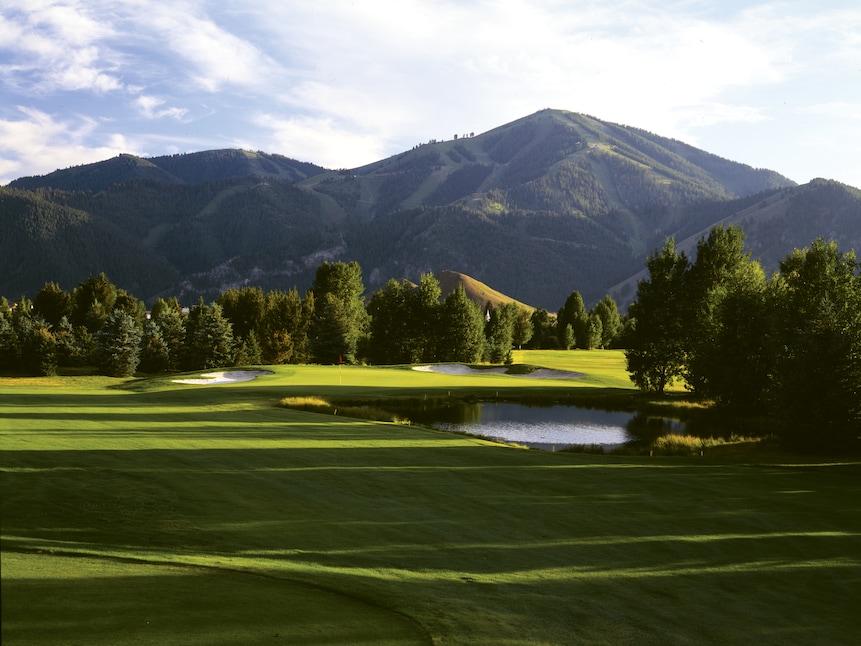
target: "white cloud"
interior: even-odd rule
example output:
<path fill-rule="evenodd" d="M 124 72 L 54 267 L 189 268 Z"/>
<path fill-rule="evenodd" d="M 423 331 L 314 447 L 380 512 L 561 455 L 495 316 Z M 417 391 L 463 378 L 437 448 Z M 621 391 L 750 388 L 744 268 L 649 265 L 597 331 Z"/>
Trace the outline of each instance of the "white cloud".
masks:
<path fill-rule="evenodd" d="M 800 110 L 829 117 L 808 123 L 824 141 L 857 117 L 851 114 L 861 103 L 861 10 L 850 0 L 814 4 L 801 0 L 765 0 L 756 2 L 547 0 L 406 0 L 396 3 L 357 1 L 243 0 L 0 0 L 0 80 L 10 95 L 0 117 L 18 121 L 8 106 L 20 104 L 52 116 L 54 123 L 70 128 L 69 140 L 100 150 L 113 132 L 125 132 L 132 142 L 152 144 L 154 155 L 191 141 L 203 148 L 253 140 L 253 146 L 331 166 L 347 167 L 398 152 L 420 141 L 488 129 L 546 107 L 570 109 L 707 146 L 732 128 L 746 133 L 731 140 L 740 148 L 722 154 L 744 161 L 773 145 L 766 137 L 791 137 Z M 86 134 L 76 113 L 91 115 Z M 861 147 L 855 134 L 846 147 Z M 261 130 L 272 138 L 257 141 Z M 20 161 L 32 173 L 22 151 Z"/>
<path fill-rule="evenodd" d="M 144 117 L 148 119 L 158 119 L 164 117 L 170 117 L 176 119 L 182 119 L 186 114 L 188 110 L 181 108 L 169 108 L 157 109 L 161 106 L 165 104 L 165 100 L 152 96 L 144 95 L 140 95 L 133 103 Z"/>
<path fill-rule="evenodd" d="M 157 39 L 157 47 L 172 51 L 191 67 L 180 67 L 193 81 L 208 92 L 215 92 L 226 86 L 261 87 L 267 80 L 272 81 L 271 76 L 278 66 L 251 42 L 231 33 L 228 26 L 220 26 L 204 15 L 198 15 L 196 7 L 191 7 L 186 3 L 157 3 L 135 17 L 135 25 L 146 30 L 150 38 Z"/>
<path fill-rule="evenodd" d="M 308 117 L 282 118 L 268 114 L 260 114 L 253 119 L 257 125 L 269 131 L 269 147 L 264 149 L 272 150 L 274 146 L 281 150 L 289 151 L 290 157 L 304 161 L 309 161 L 328 168 L 352 168 L 376 161 L 386 155 L 378 136 L 356 132 L 337 123 L 331 119 Z"/>
<path fill-rule="evenodd" d="M 13 61 L 0 68 L 5 79 L 16 88 L 40 94 L 62 91 L 90 90 L 100 93 L 121 89 L 122 84 L 114 73 L 116 67 L 97 44 L 114 33 L 109 26 L 94 19 L 87 14 L 86 5 L 37 2 L 28 3 L 25 10 L 19 3 L 11 2 L 12 8 L 18 9 L 1 18 L 3 39 L 0 48 L 8 52 L 7 60 Z"/>
<path fill-rule="evenodd" d="M 49 114 L 29 108 L 19 107 L 23 118 L 15 120 L 0 120 L 0 169 L 2 173 L 0 185 L 5 184 L 18 177 L 36 173 L 46 173 L 58 169 L 103 160 L 124 152 L 136 153 L 136 146 L 123 135 L 116 132 L 103 138 L 107 141 L 101 145 L 92 145 L 89 141 L 98 124 L 94 120 L 82 117 L 57 121 Z"/>
<path fill-rule="evenodd" d="M 801 109 L 801 112 L 839 119 L 844 119 L 850 121 L 861 121 L 861 103 L 836 102 L 830 103 L 823 103 L 811 105 Z"/>

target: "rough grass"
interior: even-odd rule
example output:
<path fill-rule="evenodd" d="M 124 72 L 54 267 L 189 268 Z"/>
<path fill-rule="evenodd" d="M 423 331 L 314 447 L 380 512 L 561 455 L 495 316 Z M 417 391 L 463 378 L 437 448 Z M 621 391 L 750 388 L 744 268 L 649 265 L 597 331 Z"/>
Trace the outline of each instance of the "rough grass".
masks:
<path fill-rule="evenodd" d="M 370 399 L 492 393 L 583 390 L 583 383 L 551 383 L 497 375 L 448 376 L 397 369 L 284 366 L 269 377 L 227 386 L 181 386 L 166 379 L 141 381 L 0 382 L 0 486 L 2 490 L 2 641 L 17 644 L 78 643 L 357 643 L 535 644 L 848 643 L 861 631 L 861 617 L 853 611 L 861 579 L 861 466 L 847 462 L 713 463 L 698 457 L 640 457 L 538 452 L 505 447 L 473 437 L 292 410 L 274 405 L 286 397 Z M 597 362 L 593 390 L 611 389 L 621 376 Z M 588 367 L 561 356 L 552 367 L 589 373 Z"/>
<path fill-rule="evenodd" d="M 666 434 L 657 438 L 652 442 L 650 447 L 654 454 L 665 455 L 703 455 L 706 449 L 735 444 L 746 444 L 753 445 L 763 441 L 763 437 L 741 437 L 731 434 L 729 438 L 702 437 L 678 434 Z"/>

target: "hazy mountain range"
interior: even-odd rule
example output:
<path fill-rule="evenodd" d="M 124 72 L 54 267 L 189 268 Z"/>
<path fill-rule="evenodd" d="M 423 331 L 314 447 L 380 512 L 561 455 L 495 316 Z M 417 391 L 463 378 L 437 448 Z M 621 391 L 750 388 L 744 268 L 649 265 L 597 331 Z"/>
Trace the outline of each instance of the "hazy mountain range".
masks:
<path fill-rule="evenodd" d="M 821 179 L 800 186 L 772 171 L 753 168 L 638 129 L 564 111 L 545 110 L 485 133 L 423 143 L 408 151 L 360 168 L 333 170 L 262 152 L 222 150 L 144 159 L 130 155 L 13 181 L 1 190 L 0 295 L 33 295 L 49 279 L 69 290 L 90 275 L 104 271 L 113 282 L 150 302 L 158 295 L 178 295 L 186 303 L 203 294 L 209 301 L 228 286 L 251 284 L 270 289 L 308 288 L 318 265 L 325 260 L 359 261 L 369 292 L 392 278 L 418 280 L 421 273 L 450 270 L 468 275 L 520 301 L 555 311 L 574 288 L 580 291 L 589 305 L 611 289 L 622 306 L 631 300 L 646 255 L 669 235 L 689 249 L 714 223 L 742 222 L 751 251 L 771 271 L 792 248 L 807 246 L 817 235 L 835 239 L 842 250 L 861 248 L 861 190 Z"/>

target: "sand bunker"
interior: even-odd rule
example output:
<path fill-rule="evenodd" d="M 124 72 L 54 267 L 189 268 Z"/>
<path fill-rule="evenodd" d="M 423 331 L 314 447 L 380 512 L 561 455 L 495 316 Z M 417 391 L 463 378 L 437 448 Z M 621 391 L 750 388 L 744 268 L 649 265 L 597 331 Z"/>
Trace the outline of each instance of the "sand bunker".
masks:
<path fill-rule="evenodd" d="M 461 364 L 443 364 L 439 365 L 431 365 L 413 366 L 414 370 L 447 374 L 456 375 L 499 374 L 508 374 L 507 369 L 503 367 L 493 368 L 473 368 L 469 366 Z M 568 379 L 581 378 L 585 376 L 583 373 L 571 372 L 544 368 L 540 368 L 529 373 L 515 374 L 507 375 L 514 377 L 542 379 Z"/>
<path fill-rule="evenodd" d="M 235 383 L 249 381 L 254 379 L 259 376 L 275 374 L 271 371 L 263 370 L 241 370 L 239 371 L 221 371 L 208 373 L 204 373 L 201 378 L 179 379 L 171 380 L 175 383 L 198 385 L 210 385 Z"/>

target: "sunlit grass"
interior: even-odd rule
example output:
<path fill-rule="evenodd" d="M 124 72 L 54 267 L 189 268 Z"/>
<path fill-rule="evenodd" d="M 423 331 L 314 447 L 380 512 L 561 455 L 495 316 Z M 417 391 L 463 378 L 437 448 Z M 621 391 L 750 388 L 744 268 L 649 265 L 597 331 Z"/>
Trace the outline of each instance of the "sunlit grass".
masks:
<path fill-rule="evenodd" d="M 715 463 L 696 457 L 601 456 L 516 450 L 473 437 L 345 417 L 342 401 L 369 402 L 399 397 L 518 396 L 622 389 L 618 352 L 524 353 L 519 362 L 588 374 L 587 379 L 546 381 L 503 375 L 448 376 L 399 368 L 278 366 L 274 375 L 235 385 L 183 386 L 166 379 L 0 382 L 0 459 L 3 643 L 280 643 L 345 643 L 552 644 L 581 643 L 845 643 L 861 631 L 858 613 L 847 612 L 861 582 L 861 467 L 852 461 L 828 464 L 796 459 L 797 464 Z M 286 398 L 290 404 L 328 405 L 327 415 L 277 405 Z"/>
<path fill-rule="evenodd" d="M 701 437 L 683 434 L 665 434 L 655 439 L 651 444 L 651 449 L 655 454 L 666 455 L 701 455 L 705 449 L 734 444 L 756 444 L 762 441 L 763 437 L 747 437 L 732 435 L 727 438 Z"/>

